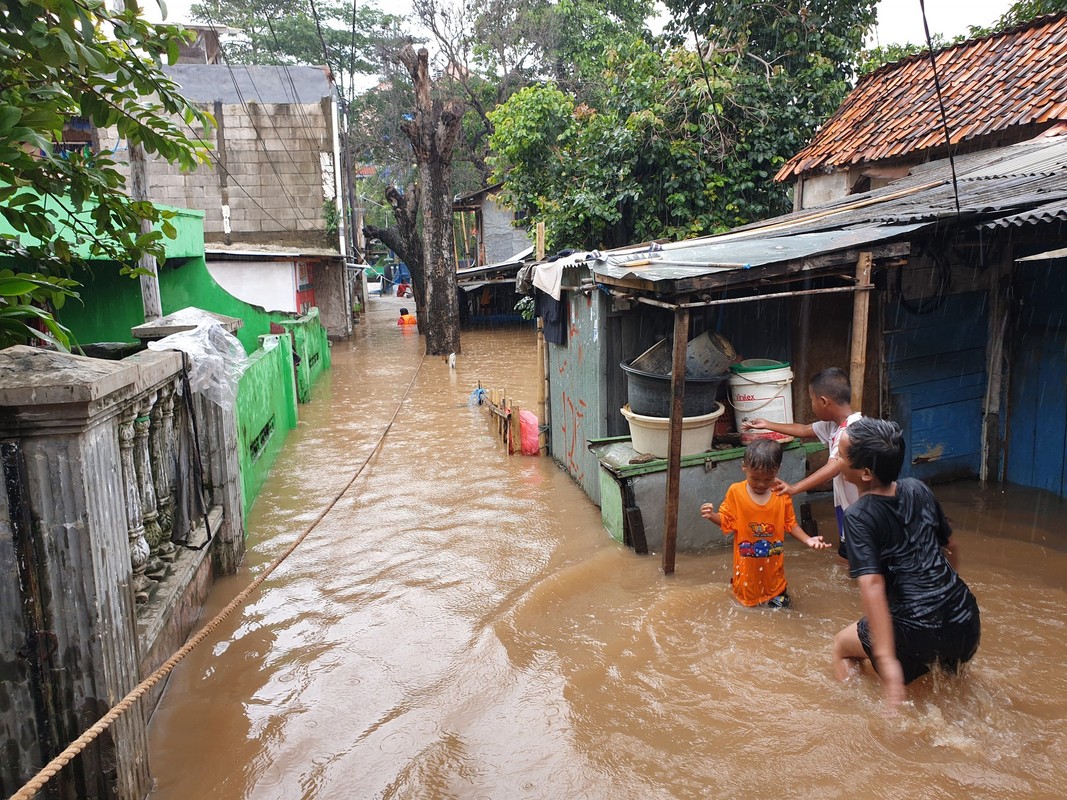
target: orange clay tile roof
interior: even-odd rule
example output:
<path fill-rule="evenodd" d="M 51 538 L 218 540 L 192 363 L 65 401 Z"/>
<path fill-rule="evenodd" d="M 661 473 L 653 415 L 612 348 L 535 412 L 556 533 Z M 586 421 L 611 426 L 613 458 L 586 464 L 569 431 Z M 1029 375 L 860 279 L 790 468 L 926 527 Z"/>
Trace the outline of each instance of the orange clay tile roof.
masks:
<path fill-rule="evenodd" d="M 1067 120 L 1067 12 L 1039 18 L 999 34 L 972 40 L 934 52 L 952 145 L 1015 129 L 1031 128 L 1035 134 L 1057 121 Z M 943 146 L 945 138 L 928 52 L 885 66 L 862 78 L 808 145 L 787 162 L 774 178 L 781 182 L 807 172 L 904 157 Z"/>

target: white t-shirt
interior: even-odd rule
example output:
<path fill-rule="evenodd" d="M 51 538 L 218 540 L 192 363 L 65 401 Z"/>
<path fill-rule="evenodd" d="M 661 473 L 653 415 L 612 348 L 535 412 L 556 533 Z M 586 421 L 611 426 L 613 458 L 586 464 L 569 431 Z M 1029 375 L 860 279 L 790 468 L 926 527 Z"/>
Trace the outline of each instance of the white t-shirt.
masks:
<path fill-rule="evenodd" d="M 819 421 L 812 423 L 813 434 L 829 448 L 829 458 L 836 458 L 838 454 L 838 442 L 842 431 L 850 424 L 861 418 L 862 414 L 857 411 L 848 416 L 843 426 L 839 426 L 833 421 Z M 857 500 L 859 496 L 859 488 L 844 479 L 843 475 L 839 473 L 832 481 L 834 500 L 835 506 L 845 509 Z"/>

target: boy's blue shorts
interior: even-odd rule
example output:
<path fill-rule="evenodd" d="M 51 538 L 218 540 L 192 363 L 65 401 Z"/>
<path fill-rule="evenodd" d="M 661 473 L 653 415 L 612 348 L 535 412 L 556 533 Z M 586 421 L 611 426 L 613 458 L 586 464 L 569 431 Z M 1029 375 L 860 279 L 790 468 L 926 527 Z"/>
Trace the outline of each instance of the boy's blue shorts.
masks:
<path fill-rule="evenodd" d="M 836 521 L 839 536 L 838 555 L 847 560 L 847 555 L 845 545 L 845 537 L 843 524 L 844 514 L 844 509 L 838 505 L 834 507 Z"/>

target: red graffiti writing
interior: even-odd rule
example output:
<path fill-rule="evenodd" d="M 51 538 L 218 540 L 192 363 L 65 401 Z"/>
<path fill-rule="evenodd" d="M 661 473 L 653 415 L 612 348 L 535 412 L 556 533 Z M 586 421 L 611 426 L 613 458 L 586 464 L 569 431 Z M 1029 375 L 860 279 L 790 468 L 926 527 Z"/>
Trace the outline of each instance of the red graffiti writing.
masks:
<path fill-rule="evenodd" d="M 561 428 L 566 446 L 566 465 L 569 472 L 580 483 L 584 481 L 584 466 L 576 457 L 582 423 L 585 415 L 586 403 L 579 398 L 576 404 L 564 390 L 562 394 L 563 418 Z"/>

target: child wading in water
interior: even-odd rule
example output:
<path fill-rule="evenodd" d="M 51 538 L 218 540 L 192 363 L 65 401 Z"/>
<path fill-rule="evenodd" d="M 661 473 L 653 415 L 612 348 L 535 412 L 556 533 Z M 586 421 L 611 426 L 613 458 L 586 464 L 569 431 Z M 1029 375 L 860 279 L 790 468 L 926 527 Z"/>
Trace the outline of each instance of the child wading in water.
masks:
<path fill-rule="evenodd" d="M 925 484 L 913 478 L 897 479 L 905 457 L 903 432 L 894 422 L 867 418 L 850 424 L 839 444 L 846 479 L 861 489 L 861 496 L 845 513 L 851 576 L 858 580 L 865 617 L 836 634 L 833 646 L 833 668 L 837 679 L 847 680 L 854 664 L 868 658 L 881 679 L 886 707 L 891 711 L 905 698 L 904 686 L 937 666 L 952 674 L 975 655 L 980 639 L 980 613 L 975 597 L 956 571 L 960 551 L 949 524 L 935 496 Z"/>
<path fill-rule="evenodd" d="M 851 387 L 848 376 L 842 369 L 833 367 L 819 371 L 809 382 L 809 396 L 812 410 L 818 421 L 810 424 L 781 423 L 755 417 L 742 425 L 746 429 L 765 429 L 800 438 L 816 437 L 829 448 L 828 462 L 814 473 L 792 485 L 779 481 L 774 488 L 776 493 L 792 496 L 809 490 L 832 478 L 835 513 L 839 535 L 838 556 L 847 561 L 847 554 L 843 526 L 843 513 L 859 496 L 857 488 L 846 481 L 841 474 L 842 466 L 838 456 L 838 440 L 848 425 L 861 418 L 861 413 L 852 411 L 850 403 Z"/>
<path fill-rule="evenodd" d="M 711 502 L 701 505 L 701 516 L 722 527 L 724 535 L 734 534 L 732 588 L 736 599 L 745 606 L 788 607 L 790 603 L 784 571 L 784 535 L 788 533 L 812 549 L 824 549 L 832 547 L 820 537 L 809 537 L 796 521 L 791 498 L 772 493 L 782 461 L 782 449 L 778 442 L 767 439 L 758 439 L 747 445 L 741 467 L 746 479 L 730 486 L 717 512 Z"/>

